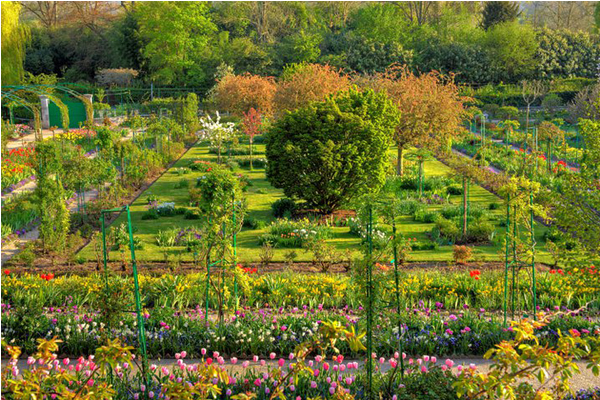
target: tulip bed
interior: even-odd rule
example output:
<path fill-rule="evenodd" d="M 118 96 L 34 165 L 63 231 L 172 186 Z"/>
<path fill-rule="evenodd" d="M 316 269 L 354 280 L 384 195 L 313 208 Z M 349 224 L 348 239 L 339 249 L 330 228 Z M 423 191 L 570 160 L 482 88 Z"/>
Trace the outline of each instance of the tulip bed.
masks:
<path fill-rule="evenodd" d="M 268 308 L 236 310 L 220 320 L 211 311 L 207 322 L 203 308 L 199 306 L 194 309 L 182 310 L 164 307 L 143 311 L 149 357 L 169 358 L 184 350 L 192 357 L 200 357 L 205 348 L 242 358 L 293 352 L 296 346 L 312 337 L 323 321 L 337 321 L 360 332 L 365 332 L 365 313 L 362 307 L 334 309 L 302 307 L 272 309 Z M 481 355 L 502 341 L 513 338 L 512 329 L 504 326 L 500 315 L 483 309 L 471 310 L 466 306 L 463 310 L 449 311 L 439 302 L 434 308 L 419 306 L 404 309 L 398 314 L 395 310 L 379 312 L 375 318 L 374 349 L 381 356 L 389 356 L 400 350 L 400 336 L 403 350 L 409 354 L 436 354 L 442 356 L 468 356 Z M 92 354 L 105 340 L 106 335 L 138 348 L 138 341 L 135 314 L 128 313 L 120 314 L 117 322 L 109 323 L 103 310 L 85 309 L 69 303 L 61 307 L 49 307 L 34 315 L 4 303 L 2 311 L 2 335 L 5 340 L 20 344 L 26 354 L 33 354 L 37 337 L 58 338 L 63 341 L 60 351 L 71 356 Z M 594 318 L 581 312 L 564 309 L 564 313 L 536 333 L 541 343 L 555 344 L 559 331 L 566 332 L 574 328 L 583 335 L 600 336 L 600 323 Z M 338 347 L 342 355 L 356 358 L 361 355 L 342 343 Z M 399 336 L 399 323 L 402 328 Z"/>
<path fill-rule="evenodd" d="M 228 275 L 221 294 L 214 287 L 210 289 L 208 327 L 206 323 L 206 274 L 152 276 L 141 274 L 140 283 L 150 355 L 157 357 L 167 357 L 183 350 L 196 357 L 203 347 L 242 357 L 292 351 L 296 345 L 313 334 L 320 321 L 333 319 L 365 331 L 364 299 L 359 278 L 351 274 L 258 273 L 253 269 L 243 268 L 238 276 L 238 304 L 235 300 L 232 277 Z M 398 350 L 398 320 L 402 324 L 402 345 L 409 354 L 479 355 L 513 334 L 503 324 L 502 312 L 504 296 L 501 271 L 473 269 L 453 272 L 427 271 L 402 271 L 400 275 L 401 312 L 399 320 L 396 313 L 394 277 L 388 266 L 380 265 L 375 277 L 379 291 L 374 345 L 378 353 L 388 356 Z M 2 330 L 3 336 L 20 344 L 28 352 L 33 352 L 36 338 L 57 336 L 64 341 L 63 352 L 73 355 L 89 354 L 102 343 L 107 332 L 127 343 L 137 345 L 135 315 L 123 310 L 132 310 L 133 283 L 130 277 L 111 275 L 106 287 L 103 275 L 75 276 L 47 274 L 19 276 L 4 269 Z M 565 313 L 539 332 L 540 339 L 553 343 L 559 330 L 577 329 L 585 335 L 599 335 L 597 298 L 600 288 L 595 265 L 583 270 L 550 270 L 538 273 L 537 297 L 538 311 Z M 518 278 L 517 316 L 528 315 L 532 310 L 525 272 Z M 354 354 L 342 345 L 341 349 L 348 355 Z M 224 303 L 218 303 L 219 295 L 223 295 Z M 217 309 L 224 311 L 221 319 Z"/>

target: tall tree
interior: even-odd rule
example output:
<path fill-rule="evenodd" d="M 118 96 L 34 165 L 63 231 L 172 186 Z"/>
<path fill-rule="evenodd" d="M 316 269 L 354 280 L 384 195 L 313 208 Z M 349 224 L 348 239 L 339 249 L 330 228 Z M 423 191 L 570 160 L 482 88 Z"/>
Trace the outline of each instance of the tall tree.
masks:
<path fill-rule="evenodd" d="M 482 20 L 481 25 L 483 29 L 487 30 L 494 26 L 503 23 L 516 21 L 520 14 L 519 4 L 517 2 L 501 1 L 487 1 L 484 6 L 482 13 Z"/>
<path fill-rule="evenodd" d="M 20 16 L 21 6 L 18 2 L 8 1 L 1 2 L 1 32 L 2 36 L 1 51 L 2 62 L 1 75 L 2 85 L 18 84 L 23 77 L 24 72 L 23 65 L 25 54 L 25 46 L 29 33 L 25 26 L 20 23 Z"/>
<path fill-rule="evenodd" d="M 196 2 L 185 2 L 166 1 L 162 2 L 141 2 L 136 6 L 135 11 L 138 16 L 139 30 L 141 38 L 146 42 L 142 52 L 149 64 L 149 68 L 152 78 L 166 84 L 199 84 L 207 78 L 207 73 L 202 64 L 210 50 L 208 46 L 210 35 L 216 31 L 216 27 L 208 15 L 209 7 L 206 3 Z"/>
<path fill-rule="evenodd" d="M 400 111 L 401 116 L 394 135 L 398 153 L 397 174 L 403 175 L 403 153 L 408 146 L 418 144 L 433 147 L 447 143 L 449 138 L 459 133 L 464 119 L 468 114 L 464 104 L 471 99 L 459 95 L 459 88 L 454 82 L 453 76 L 445 77 L 436 72 L 418 75 L 414 74 L 405 67 L 392 67 L 382 74 L 377 74 L 369 79 L 364 80 L 362 84 L 388 94 Z"/>

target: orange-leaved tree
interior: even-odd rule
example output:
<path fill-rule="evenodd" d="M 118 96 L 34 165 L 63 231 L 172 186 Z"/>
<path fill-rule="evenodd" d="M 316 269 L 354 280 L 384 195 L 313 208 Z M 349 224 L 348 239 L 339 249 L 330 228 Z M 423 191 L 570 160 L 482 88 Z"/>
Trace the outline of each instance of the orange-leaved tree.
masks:
<path fill-rule="evenodd" d="M 228 111 L 237 116 L 241 117 L 252 108 L 259 110 L 264 115 L 271 115 L 273 111 L 273 102 L 276 90 L 276 86 L 273 78 L 254 75 L 247 73 L 242 75 L 226 74 L 217 84 L 214 91 L 214 97 L 217 104 L 222 111 Z"/>
<path fill-rule="evenodd" d="M 403 175 L 403 152 L 408 146 L 419 145 L 434 147 L 447 143 L 449 138 L 457 135 L 461 130 L 462 121 L 469 115 L 466 106 L 470 98 L 459 95 L 459 88 L 455 83 L 452 75 L 445 76 L 435 71 L 424 74 L 417 75 L 413 73 L 404 66 L 392 66 L 382 73 L 361 79 L 360 84 L 378 91 L 385 91 L 398 107 L 401 112 L 400 122 L 396 129 L 394 137 L 398 150 L 398 156 L 397 175 Z"/>
<path fill-rule="evenodd" d="M 245 112 L 242 122 L 244 133 L 249 137 L 250 161 L 250 170 L 253 170 L 252 160 L 253 146 L 253 139 L 255 135 L 262 133 L 262 116 L 259 111 L 252 107 L 246 114 Z"/>
<path fill-rule="evenodd" d="M 277 85 L 277 90 L 275 98 L 275 102 L 277 113 L 282 113 L 285 111 L 293 111 L 314 101 L 323 101 L 330 95 L 350 88 L 351 82 L 349 77 L 336 68 L 326 65 L 301 63 L 303 64 L 293 64 L 287 67 Z"/>

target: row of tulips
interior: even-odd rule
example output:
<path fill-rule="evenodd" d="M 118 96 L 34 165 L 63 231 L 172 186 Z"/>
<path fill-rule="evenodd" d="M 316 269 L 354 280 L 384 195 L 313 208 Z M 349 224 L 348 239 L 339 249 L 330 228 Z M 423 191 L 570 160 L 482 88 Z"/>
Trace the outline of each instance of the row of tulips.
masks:
<path fill-rule="evenodd" d="M 148 353 L 151 357 L 171 357 L 182 350 L 194 357 L 200 357 L 202 348 L 210 348 L 232 356 L 267 355 L 274 352 L 291 352 L 300 343 L 312 337 L 318 330 L 323 320 L 332 320 L 357 331 L 366 331 L 365 309 L 345 307 L 338 309 L 305 306 L 301 307 L 272 309 L 268 308 L 245 308 L 220 317 L 211 311 L 207 319 L 203 306 L 180 311 L 165 306 L 143 311 L 143 316 Z M 467 306 L 459 311 L 446 310 L 441 302 L 430 308 L 423 303 L 397 313 L 395 309 L 382 309 L 374 316 L 373 345 L 377 353 L 385 357 L 401 350 L 409 354 L 466 355 L 481 355 L 502 341 L 514 337 L 512 329 L 504 324 L 503 315 L 483 309 L 471 309 Z M 33 305 L 16 307 L 6 304 L 2 305 L 2 337 L 10 342 L 19 343 L 27 354 L 32 354 L 36 345 L 34 338 L 46 338 L 57 337 L 63 341 L 63 352 L 70 355 L 91 354 L 102 342 L 107 335 L 137 347 L 139 343 L 136 315 L 129 312 L 119 312 L 109 315 L 106 310 L 93 310 L 66 302 L 63 306 L 38 309 Z M 542 310 L 543 313 L 556 312 L 561 313 L 548 324 L 536 331 L 536 335 L 542 343 L 554 344 L 561 332 L 574 330 L 584 336 L 600 337 L 600 324 L 595 317 L 580 310 Z M 343 343 L 338 346 L 342 354 L 353 356 L 359 355 Z M 46 276 L 49 282 L 53 278 Z"/>

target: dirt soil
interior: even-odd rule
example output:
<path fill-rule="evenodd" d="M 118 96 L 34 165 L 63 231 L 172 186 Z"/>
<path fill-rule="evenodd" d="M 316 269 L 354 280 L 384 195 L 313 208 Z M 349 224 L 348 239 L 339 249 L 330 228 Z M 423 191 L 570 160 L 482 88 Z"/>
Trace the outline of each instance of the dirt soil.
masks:
<path fill-rule="evenodd" d="M 37 265 L 32 267 L 16 264 L 9 267 L 11 274 L 41 274 L 52 273 L 56 276 L 65 275 L 77 275 L 84 276 L 103 271 L 103 265 L 96 262 L 89 262 L 82 264 L 74 264 L 70 265 L 64 264 L 51 265 L 51 263 Z M 309 262 L 299 262 L 294 264 L 280 263 L 271 263 L 264 265 L 257 263 L 245 263 L 244 267 L 257 267 L 257 274 L 263 274 L 275 272 L 291 272 L 313 274 L 349 274 L 346 263 L 333 264 L 327 272 L 323 272 L 315 265 Z M 469 263 L 462 265 L 444 262 L 414 262 L 400 266 L 402 271 L 437 270 L 452 272 L 468 271 L 476 269 L 481 271 L 488 270 L 504 270 L 504 264 L 500 262 L 476 263 Z M 205 268 L 190 262 L 183 262 L 176 269 L 162 262 L 144 262 L 137 265 L 139 273 L 154 276 L 159 276 L 165 274 L 174 274 L 181 275 L 206 272 Z M 120 260 L 111 260 L 108 264 L 108 269 L 117 274 L 132 275 L 132 267 L 128 259 L 126 266 Z M 381 271 L 391 270 L 394 266 L 390 264 L 376 267 Z M 544 264 L 537 264 L 538 271 L 544 271 L 549 268 Z M 217 273 L 221 268 L 211 268 L 212 273 Z"/>

